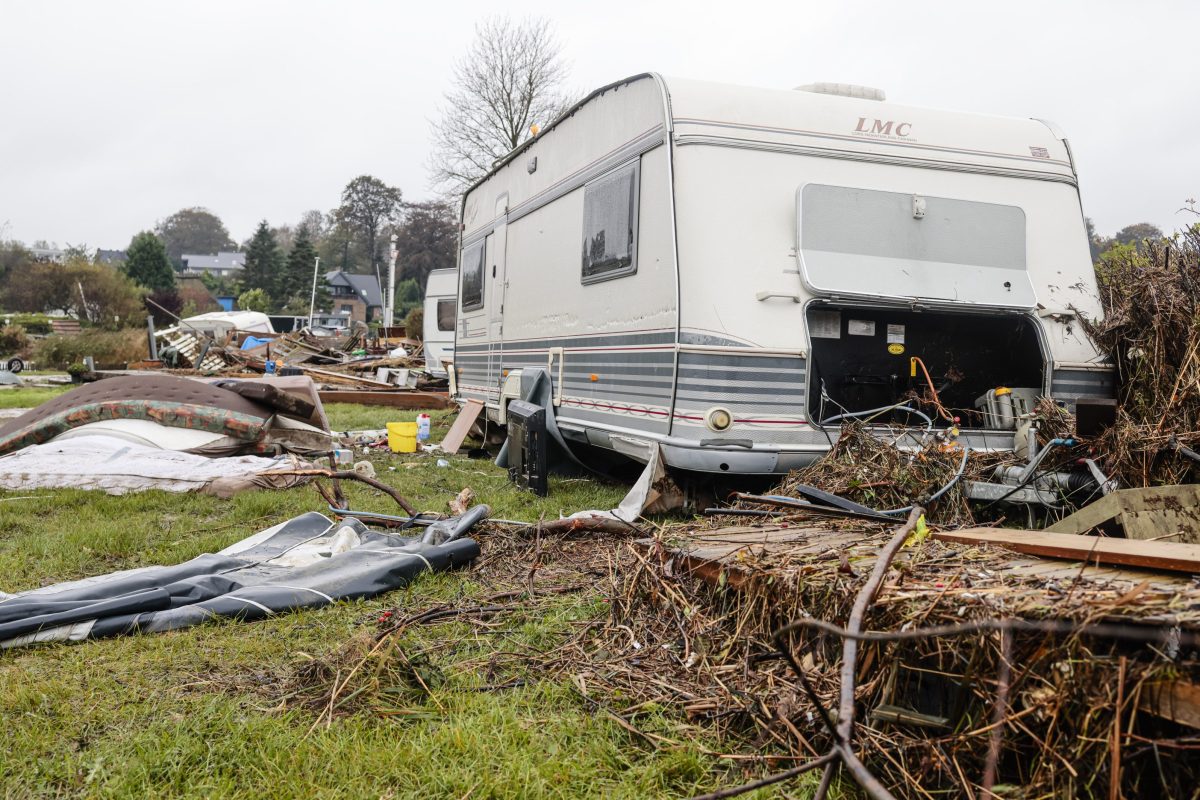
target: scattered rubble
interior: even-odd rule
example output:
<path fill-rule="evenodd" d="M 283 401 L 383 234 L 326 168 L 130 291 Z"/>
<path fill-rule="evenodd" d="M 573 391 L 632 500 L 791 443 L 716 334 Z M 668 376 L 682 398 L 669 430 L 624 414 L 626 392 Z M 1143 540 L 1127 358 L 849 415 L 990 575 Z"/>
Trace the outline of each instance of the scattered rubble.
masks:
<path fill-rule="evenodd" d="M 432 376 L 426 368 L 420 341 L 404 337 L 372 338 L 366 327 L 361 325 L 340 336 L 321 336 L 309 328 L 285 334 L 193 323 L 182 319 L 178 325 L 153 332 L 155 347 L 149 360 L 136 365 L 139 369 L 161 369 L 210 375 L 242 377 L 259 374 L 305 375 L 323 389 L 395 394 L 403 392 L 424 393 L 419 401 L 434 405 L 414 405 L 410 407 L 445 407 L 446 379 Z M 376 396 L 361 399 L 388 405 Z M 355 401 L 346 397 L 337 401 Z"/>

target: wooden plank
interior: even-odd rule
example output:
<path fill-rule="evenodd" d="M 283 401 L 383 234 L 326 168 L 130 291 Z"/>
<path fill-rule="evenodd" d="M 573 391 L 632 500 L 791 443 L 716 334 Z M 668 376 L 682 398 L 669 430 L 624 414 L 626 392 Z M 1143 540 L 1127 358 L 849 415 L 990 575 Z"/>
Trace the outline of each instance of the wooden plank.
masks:
<path fill-rule="evenodd" d="M 1145 541 L 997 528 L 979 528 L 933 533 L 936 540 L 969 544 L 992 544 L 1019 552 L 1047 557 L 1105 564 L 1118 564 L 1155 569 L 1200 574 L 1200 546 L 1162 541 Z"/>
<path fill-rule="evenodd" d="M 1047 531 L 1074 534 L 1081 534 L 1115 519 L 1128 539 L 1163 540 L 1168 536 L 1172 542 L 1199 544 L 1200 538 L 1200 485 L 1176 485 L 1117 490 L 1048 527 Z"/>
<path fill-rule="evenodd" d="M 1139 704 L 1140 708 L 1156 715 L 1180 724 L 1200 729 L 1200 686 L 1186 681 L 1177 680 L 1149 684 L 1143 687 Z"/>
<path fill-rule="evenodd" d="M 323 390 L 318 393 L 322 403 L 338 402 L 390 407 L 413 410 L 420 409 L 440 409 L 449 407 L 448 393 L 439 392 L 391 391 Z"/>
<path fill-rule="evenodd" d="M 442 448 L 446 453 L 453 454 L 457 453 L 475 421 L 483 410 L 484 404 L 479 400 L 467 400 L 441 444 Z"/>

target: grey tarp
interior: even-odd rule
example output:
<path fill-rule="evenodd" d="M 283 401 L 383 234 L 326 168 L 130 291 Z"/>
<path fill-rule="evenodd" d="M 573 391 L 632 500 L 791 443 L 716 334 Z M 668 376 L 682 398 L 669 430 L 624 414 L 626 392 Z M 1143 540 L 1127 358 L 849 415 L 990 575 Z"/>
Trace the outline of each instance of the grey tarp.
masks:
<path fill-rule="evenodd" d="M 464 537 L 438 545 L 421 543 L 420 538 L 371 531 L 355 519 L 333 522 L 319 513 L 311 512 L 254 535 L 218 553 L 202 555 L 179 565 L 141 568 L 0 597 L 0 649 L 46 641 L 76 640 L 179 629 L 222 617 L 252 620 L 305 608 L 318 607 L 341 599 L 368 598 L 403 586 L 423 572 L 444 570 L 471 562 L 480 553 L 477 542 Z"/>

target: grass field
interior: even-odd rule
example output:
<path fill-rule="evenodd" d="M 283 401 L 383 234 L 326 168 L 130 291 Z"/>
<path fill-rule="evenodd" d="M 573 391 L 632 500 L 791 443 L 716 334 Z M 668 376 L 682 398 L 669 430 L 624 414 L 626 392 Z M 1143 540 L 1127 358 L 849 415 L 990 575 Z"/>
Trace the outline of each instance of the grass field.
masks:
<path fill-rule="evenodd" d="M 32 408 L 72 387 L 43 388 L 35 387 L 17 387 L 0 389 L 0 408 Z"/>
<path fill-rule="evenodd" d="M 358 710 L 316 727 L 312 708 L 286 701 L 294 677 L 375 629 L 385 609 L 406 615 L 451 600 L 486 600 L 497 588 L 476 570 L 424 577 L 408 588 L 371 601 L 348 603 L 248 624 L 219 623 L 173 633 L 0 652 L 0 719 L 8 742 L 0 751 L 0 794 L 4 797 L 390 797 L 457 798 L 684 797 L 743 780 L 745 774 L 709 754 L 718 744 L 665 713 L 650 709 L 637 720 L 642 730 L 688 732 L 680 746 L 653 747 L 584 703 L 566 680 L 538 674 L 484 675 L 478 666 L 496 653 L 551 650 L 579 623 L 605 616 L 600 589 L 577 591 L 498 617 L 481 633 L 461 622 L 415 628 L 401 642 L 407 653 L 420 653 L 440 678 L 425 691 L 390 685 Z M 121 497 L 71 490 L 0 495 L 0 590 L 10 592 L 114 570 L 182 560 L 225 546 L 257 530 L 322 505 L 311 486 L 284 491 L 243 493 L 230 500 L 153 492 Z M 513 490 L 502 471 L 486 460 L 450 457 L 450 467 L 436 467 L 436 455 L 374 456 L 377 473 L 421 509 L 439 510 L 466 485 L 501 518 L 551 518 L 585 508 L 613 508 L 626 488 L 579 480 L 553 480 L 545 500 Z M 414 418 L 383 409 L 331 405 L 327 407 L 334 429 L 380 428 L 389 420 Z M 353 508 L 392 512 L 391 500 L 354 484 L 346 489 Z M 435 412 L 435 442 L 448 425 L 451 412 Z M 32 406 L 41 395 L 22 389 L 7 395 Z M 793 794 L 745 796 L 802 796 L 807 783 L 788 787 Z"/>

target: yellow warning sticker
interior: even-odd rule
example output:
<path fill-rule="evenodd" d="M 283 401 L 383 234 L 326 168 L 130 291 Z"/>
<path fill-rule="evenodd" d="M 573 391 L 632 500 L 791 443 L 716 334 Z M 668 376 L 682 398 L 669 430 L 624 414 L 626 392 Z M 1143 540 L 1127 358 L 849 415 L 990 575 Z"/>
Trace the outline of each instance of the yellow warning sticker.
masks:
<path fill-rule="evenodd" d="M 889 344 L 887 348 L 889 353 L 893 355 L 901 355 L 905 352 L 905 348 L 903 344 L 893 343 Z"/>

